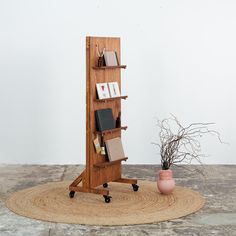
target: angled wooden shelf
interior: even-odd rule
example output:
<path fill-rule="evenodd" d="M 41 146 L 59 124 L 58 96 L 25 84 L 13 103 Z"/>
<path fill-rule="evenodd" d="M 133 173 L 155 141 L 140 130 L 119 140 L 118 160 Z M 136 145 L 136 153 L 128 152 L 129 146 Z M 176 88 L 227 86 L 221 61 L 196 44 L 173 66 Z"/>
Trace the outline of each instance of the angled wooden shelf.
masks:
<path fill-rule="evenodd" d="M 109 161 L 95 164 L 93 166 L 97 168 L 106 168 L 108 166 L 114 165 L 120 163 L 121 161 L 125 161 L 129 158 L 128 157 L 124 157 L 124 158 L 117 160 L 113 161 Z"/>
<path fill-rule="evenodd" d="M 117 132 L 123 130 L 125 130 L 129 127 L 127 126 L 123 126 L 118 128 L 112 129 L 101 131 L 95 131 L 95 134 L 105 135 L 105 134 Z"/>
<path fill-rule="evenodd" d="M 95 99 L 96 102 L 107 102 L 117 100 L 124 99 L 124 100 L 128 98 L 128 96 L 120 96 L 118 97 L 109 98 L 101 99 Z"/>
<path fill-rule="evenodd" d="M 103 155 L 98 155 L 94 147 L 94 141 L 95 137 L 99 138 L 101 143 L 111 139 L 122 137 L 122 130 L 125 130 L 129 127 L 125 126 L 100 132 L 96 131 L 96 123 L 95 110 L 112 109 L 112 113 L 115 121 L 121 115 L 121 99 L 127 99 L 128 96 L 122 96 L 114 98 L 103 99 L 99 100 L 97 97 L 96 84 L 100 83 L 117 82 L 121 91 L 122 86 L 121 73 L 121 69 L 125 69 L 127 65 L 109 66 L 105 66 L 99 67 L 95 66 L 98 62 L 98 48 L 103 49 L 104 48 L 108 51 L 115 51 L 117 55 L 117 59 L 120 63 L 120 38 L 112 37 L 86 37 L 86 163 L 85 170 L 69 185 L 69 197 L 73 198 L 76 192 L 81 192 L 99 194 L 103 196 L 106 203 L 110 203 L 109 189 L 107 186 L 109 182 L 118 182 L 126 184 L 131 184 L 132 191 L 137 191 L 138 188 L 137 183 L 137 179 L 122 178 L 122 161 L 125 161 L 129 158 L 125 157 L 119 160 L 109 162 L 107 156 Z M 102 185 L 103 185 L 103 188 L 97 188 Z"/>
<path fill-rule="evenodd" d="M 93 69 L 98 70 L 113 69 L 117 69 L 118 68 L 122 69 L 126 69 L 127 66 L 125 65 L 120 65 L 116 66 L 105 66 L 97 67 L 99 66 L 94 66 Z"/>

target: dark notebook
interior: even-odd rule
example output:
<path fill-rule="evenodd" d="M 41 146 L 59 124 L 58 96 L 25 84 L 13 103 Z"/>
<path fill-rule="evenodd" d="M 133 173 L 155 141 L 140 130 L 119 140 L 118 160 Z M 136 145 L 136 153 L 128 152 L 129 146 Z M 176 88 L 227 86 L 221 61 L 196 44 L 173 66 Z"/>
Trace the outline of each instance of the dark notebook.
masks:
<path fill-rule="evenodd" d="M 109 108 L 107 109 L 97 110 L 95 111 L 95 115 L 96 121 L 97 131 L 103 131 L 116 128 L 115 127 L 115 121 L 113 117 L 112 111 L 113 110 Z"/>

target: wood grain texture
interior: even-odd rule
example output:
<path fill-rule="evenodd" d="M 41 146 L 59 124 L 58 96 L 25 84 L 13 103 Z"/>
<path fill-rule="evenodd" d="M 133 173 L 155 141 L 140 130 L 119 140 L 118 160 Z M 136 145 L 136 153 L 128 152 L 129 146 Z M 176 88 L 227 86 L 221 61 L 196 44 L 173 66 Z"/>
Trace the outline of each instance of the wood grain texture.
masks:
<path fill-rule="evenodd" d="M 89 83 L 90 103 L 88 107 L 89 109 L 89 117 L 87 118 L 89 121 L 88 127 L 89 139 L 86 147 L 90 149 L 89 159 L 89 163 L 86 163 L 86 166 L 88 166 L 90 174 L 90 186 L 95 187 L 104 183 L 112 181 L 121 177 L 121 164 L 120 162 L 115 165 L 107 166 L 107 168 L 103 168 L 99 169 L 94 167 L 95 164 L 102 163 L 106 162 L 107 160 L 104 156 L 98 155 L 95 151 L 93 144 L 93 141 L 95 137 L 96 129 L 95 111 L 101 109 L 112 108 L 113 116 L 115 120 L 121 110 L 121 103 L 120 99 L 112 101 L 112 103 L 97 103 L 93 101 L 97 98 L 96 83 L 113 82 L 118 82 L 120 89 L 121 87 L 121 77 L 120 68 L 111 68 L 108 70 L 95 70 L 94 67 L 96 67 L 98 59 L 97 50 L 97 44 L 100 48 L 104 48 L 109 51 L 116 51 L 117 53 L 119 64 L 120 62 L 120 40 L 121 39 L 117 38 L 90 37 L 89 39 L 90 51 L 88 55 L 90 59 L 86 69 L 90 70 L 90 74 L 87 79 L 87 83 Z M 104 140 L 111 139 L 117 137 L 121 137 L 121 130 L 117 130 L 116 132 L 110 133 L 106 133 Z"/>

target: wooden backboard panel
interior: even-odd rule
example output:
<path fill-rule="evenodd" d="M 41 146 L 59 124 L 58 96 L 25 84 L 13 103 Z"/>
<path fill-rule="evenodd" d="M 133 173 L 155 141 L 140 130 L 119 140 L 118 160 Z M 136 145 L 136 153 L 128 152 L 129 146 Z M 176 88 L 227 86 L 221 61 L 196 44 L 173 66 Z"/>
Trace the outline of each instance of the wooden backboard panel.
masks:
<path fill-rule="evenodd" d="M 86 121 L 87 119 L 86 126 L 86 178 L 87 180 L 83 182 L 85 186 L 95 187 L 104 183 L 112 181 L 121 178 L 121 162 L 104 168 L 100 168 L 94 167 L 94 164 L 102 163 L 108 160 L 102 155 L 96 153 L 93 143 L 93 141 L 96 136 L 96 130 L 95 111 L 100 109 L 111 108 L 113 112 L 113 116 L 116 120 L 118 114 L 121 110 L 121 103 L 120 99 L 108 101 L 104 103 L 96 102 L 97 95 L 96 88 L 96 83 L 109 82 L 118 82 L 120 89 L 121 87 L 121 74 L 120 69 L 104 69 L 96 70 L 92 67 L 97 66 L 98 56 L 96 47 L 98 46 L 101 51 L 104 47 L 108 51 L 116 51 L 117 53 L 119 64 L 120 62 L 120 38 L 88 37 L 86 39 L 86 71 L 87 69 L 86 78 Z M 118 132 L 110 133 L 105 135 L 104 139 L 110 139 L 116 137 L 121 137 L 121 131 L 116 131 Z"/>

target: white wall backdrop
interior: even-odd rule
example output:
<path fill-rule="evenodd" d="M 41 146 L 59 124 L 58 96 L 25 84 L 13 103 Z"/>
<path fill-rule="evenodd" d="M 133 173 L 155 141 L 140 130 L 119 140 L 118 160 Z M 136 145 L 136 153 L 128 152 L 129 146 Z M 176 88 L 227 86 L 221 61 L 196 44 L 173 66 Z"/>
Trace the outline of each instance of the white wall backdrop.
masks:
<path fill-rule="evenodd" d="M 173 113 L 185 124 L 192 122 L 216 122 L 215 128 L 230 145 L 221 145 L 213 136 L 203 140 L 203 151 L 211 156 L 204 159 L 203 163 L 215 163 L 236 164 L 236 112 L 235 108 L 236 96 L 236 2 L 227 0 L 180 0 L 120 1 L 101 0 L 78 1 L 54 0 L 28 1 L 24 0 L 0 0 L 0 163 L 43 163 L 48 164 L 85 163 L 85 36 L 120 36 L 122 45 L 122 62 L 128 65 L 127 70 L 122 71 L 123 94 L 129 94 L 129 99 L 123 102 L 122 122 L 130 127 L 123 134 L 124 147 L 129 159 L 128 163 L 159 163 L 158 151 L 150 143 L 158 139 L 155 117 L 164 118 Z"/>

